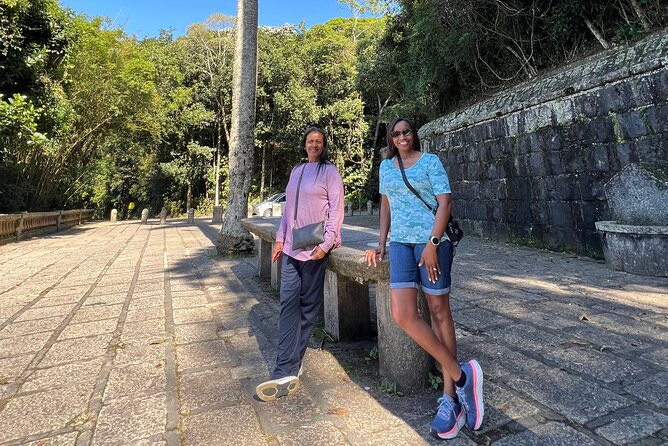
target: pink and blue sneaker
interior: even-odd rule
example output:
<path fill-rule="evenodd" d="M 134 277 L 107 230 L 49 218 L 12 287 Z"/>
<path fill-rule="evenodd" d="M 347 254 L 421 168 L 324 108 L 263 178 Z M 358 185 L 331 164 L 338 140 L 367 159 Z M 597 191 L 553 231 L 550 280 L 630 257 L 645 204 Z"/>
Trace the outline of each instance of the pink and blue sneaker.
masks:
<path fill-rule="evenodd" d="M 449 395 L 445 394 L 438 401 L 439 405 L 437 413 L 431 425 L 430 432 L 436 437 L 442 439 L 451 439 L 456 437 L 466 420 L 465 412 L 460 404 L 456 402 Z"/>
<path fill-rule="evenodd" d="M 466 377 L 466 381 L 463 387 L 456 386 L 456 391 L 459 401 L 464 408 L 466 415 L 466 421 L 469 428 L 473 430 L 479 429 L 483 422 L 484 410 L 483 387 L 483 372 L 478 362 L 474 359 L 466 363 L 461 363 L 461 368 Z"/>

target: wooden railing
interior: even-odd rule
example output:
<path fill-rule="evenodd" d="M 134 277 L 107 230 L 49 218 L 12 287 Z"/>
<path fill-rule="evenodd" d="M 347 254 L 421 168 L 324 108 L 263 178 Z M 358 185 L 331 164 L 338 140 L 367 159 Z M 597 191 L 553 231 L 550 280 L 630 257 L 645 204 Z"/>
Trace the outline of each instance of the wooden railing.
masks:
<path fill-rule="evenodd" d="M 77 225 L 92 218 L 94 210 L 90 209 L 76 209 L 74 210 L 64 210 L 48 212 L 38 212 L 30 213 L 26 212 L 18 214 L 0 214 L 0 244 L 16 241 L 39 232 L 56 231 L 69 227 Z"/>

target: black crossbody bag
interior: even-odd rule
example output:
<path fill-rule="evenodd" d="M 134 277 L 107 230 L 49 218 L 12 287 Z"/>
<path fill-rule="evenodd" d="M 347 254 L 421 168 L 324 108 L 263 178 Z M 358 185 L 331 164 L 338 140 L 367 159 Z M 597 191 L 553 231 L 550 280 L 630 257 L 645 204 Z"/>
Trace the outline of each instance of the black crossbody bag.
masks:
<path fill-rule="evenodd" d="M 458 222 L 454 218 L 451 213 L 445 230 L 446 234 L 455 248 L 459 242 L 464 236 L 464 232 L 460 227 Z M 428 204 L 413 187 L 409 182 L 405 174 L 401 156 L 397 155 L 398 162 L 403 180 L 409 190 L 424 203 L 427 208 L 431 211 L 433 215 L 436 215 L 438 206 L 435 208 Z"/>

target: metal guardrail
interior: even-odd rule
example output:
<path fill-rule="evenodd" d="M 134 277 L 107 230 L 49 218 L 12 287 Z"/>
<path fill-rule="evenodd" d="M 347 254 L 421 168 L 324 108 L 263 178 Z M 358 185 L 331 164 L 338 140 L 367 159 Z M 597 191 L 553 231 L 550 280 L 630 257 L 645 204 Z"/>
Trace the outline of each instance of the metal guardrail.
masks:
<path fill-rule="evenodd" d="M 77 225 L 92 218 L 94 211 L 93 209 L 77 209 L 73 210 L 64 210 L 48 212 L 40 212 L 30 213 L 26 212 L 18 214 L 0 214 L 0 244 L 8 243 L 14 241 L 18 241 L 29 235 L 33 235 L 38 232 L 52 231 L 59 231 L 63 228 Z"/>

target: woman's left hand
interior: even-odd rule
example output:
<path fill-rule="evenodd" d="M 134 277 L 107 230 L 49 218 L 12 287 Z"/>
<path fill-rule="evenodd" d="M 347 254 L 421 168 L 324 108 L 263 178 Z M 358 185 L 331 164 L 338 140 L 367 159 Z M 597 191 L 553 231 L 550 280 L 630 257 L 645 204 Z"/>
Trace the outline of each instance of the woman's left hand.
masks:
<path fill-rule="evenodd" d="M 315 246 L 317 247 L 312 251 L 311 256 L 312 259 L 314 260 L 318 260 L 322 259 L 326 256 L 326 252 L 322 250 L 319 246 Z"/>
<path fill-rule="evenodd" d="M 429 279 L 432 283 L 435 283 L 440 275 L 441 274 L 438 259 L 438 248 L 431 243 L 427 243 L 424 249 L 418 266 L 422 267 L 424 265 L 427 270 L 427 272 Z"/>

